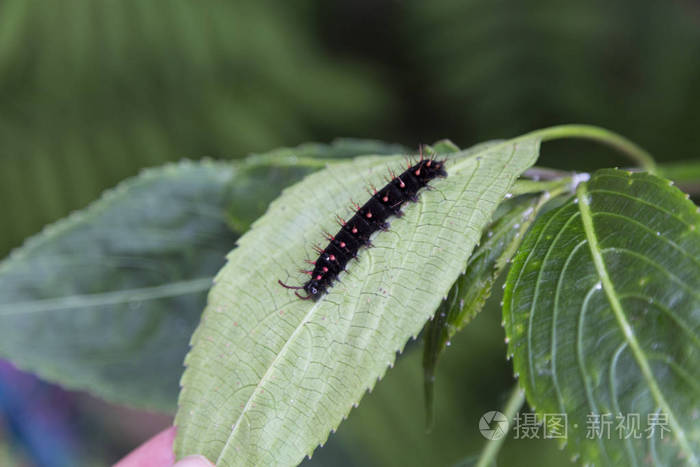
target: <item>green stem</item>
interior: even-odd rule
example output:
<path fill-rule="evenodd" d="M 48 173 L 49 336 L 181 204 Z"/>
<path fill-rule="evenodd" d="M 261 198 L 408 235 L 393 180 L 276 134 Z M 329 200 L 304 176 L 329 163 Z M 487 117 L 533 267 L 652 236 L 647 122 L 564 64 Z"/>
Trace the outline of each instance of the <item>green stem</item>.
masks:
<path fill-rule="evenodd" d="M 508 192 L 514 196 L 526 194 L 531 194 L 535 193 L 548 192 L 552 198 L 562 193 L 567 187 L 571 186 L 572 181 L 572 177 L 567 173 L 568 176 L 562 176 L 562 178 L 555 180 L 537 181 L 525 179 L 520 179 L 516 181 Z"/>
<path fill-rule="evenodd" d="M 696 195 L 700 194 L 700 161 L 695 160 L 689 161 L 682 161 L 659 165 L 657 174 L 661 176 L 674 181 L 681 190 L 692 195 Z"/>
<path fill-rule="evenodd" d="M 626 138 L 620 135 L 605 129 L 599 127 L 588 125 L 571 124 L 551 127 L 535 131 L 516 138 L 518 140 L 534 137 L 538 137 L 544 142 L 553 140 L 570 138 L 591 140 L 605 144 L 617 150 L 627 156 L 643 169 L 651 173 L 656 173 L 656 164 L 652 156 L 642 148 Z"/>
<path fill-rule="evenodd" d="M 506 438 L 506 435 L 498 439 L 489 441 L 488 441 L 481 453 L 478 460 L 476 467 L 487 467 L 493 463 L 502 445 Z M 509 398 L 504 409 L 504 414 L 510 424 L 519 411 L 525 400 L 525 395 L 523 390 L 522 390 L 517 383 Z"/>
<path fill-rule="evenodd" d="M 689 161 L 681 161 L 658 165 L 658 174 L 666 178 L 671 179 L 678 183 L 693 182 L 697 183 L 700 182 L 700 161 L 696 160 Z"/>
<path fill-rule="evenodd" d="M 535 180 L 542 181 L 554 181 L 559 180 L 565 177 L 573 175 L 570 171 L 566 171 L 562 170 L 549 168 L 538 166 L 534 166 L 525 171 L 522 176 L 528 178 Z"/>

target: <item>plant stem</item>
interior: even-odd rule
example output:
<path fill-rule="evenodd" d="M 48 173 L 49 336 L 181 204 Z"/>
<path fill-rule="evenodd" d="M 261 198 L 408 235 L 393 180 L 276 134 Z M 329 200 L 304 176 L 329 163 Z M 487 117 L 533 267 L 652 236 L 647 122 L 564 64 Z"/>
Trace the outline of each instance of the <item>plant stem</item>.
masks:
<path fill-rule="evenodd" d="M 558 139 L 573 138 L 593 140 L 611 146 L 627 156 L 644 170 L 674 181 L 684 191 L 691 194 L 700 194 L 700 160 L 679 161 L 667 163 L 657 164 L 649 153 L 634 143 L 619 135 L 604 129 L 593 126 L 571 124 L 551 127 L 535 131 L 524 135 L 515 139 L 523 139 L 528 137 L 537 136 L 544 142 Z M 539 167 L 533 167 L 525 172 L 525 176 L 533 176 L 543 180 L 554 180 L 568 174 L 568 172 Z"/>
<path fill-rule="evenodd" d="M 689 161 L 681 161 L 664 164 L 659 164 L 657 174 L 661 176 L 674 181 L 679 187 L 683 191 L 692 195 L 696 195 L 700 193 L 700 161 L 695 160 Z"/>
<path fill-rule="evenodd" d="M 626 138 L 620 135 L 605 129 L 599 127 L 588 125 L 570 124 L 556 126 L 534 131 L 517 138 L 516 140 L 529 138 L 534 136 L 541 138 L 542 142 L 569 138 L 590 140 L 599 142 L 609 146 L 619 151 L 627 156 L 643 169 L 651 173 L 656 173 L 656 164 L 652 156 L 642 148 Z"/>
<path fill-rule="evenodd" d="M 504 409 L 504 414 L 509 422 L 509 427 L 525 400 L 525 396 L 524 392 L 517 383 L 507 401 Z M 487 467 L 493 463 L 502 445 L 506 438 L 505 434 L 503 437 L 495 440 L 488 441 L 481 453 L 478 460 L 476 467 Z"/>
<path fill-rule="evenodd" d="M 658 174 L 666 178 L 671 179 L 679 183 L 686 182 L 700 182 L 700 161 L 696 160 L 692 160 L 690 161 L 680 161 L 662 164 L 658 167 Z"/>
<path fill-rule="evenodd" d="M 514 196 L 518 196 L 524 194 L 530 194 L 542 192 L 550 192 L 550 196 L 553 197 L 563 192 L 566 187 L 572 185 L 572 178 L 569 173 L 567 176 L 554 180 L 540 181 L 536 181 L 525 179 L 520 179 L 516 181 L 509 192 Z"/>
<path fill-rule="evenodd" d="M 546 181 L 559 180 L 572 174 L 570 171 L 566 171 L 562 170 L 549 168 L 538 166 L 534 166 L 525 171 L 522 176 L 525 178 L 528 178 L 539 181 Z"/>

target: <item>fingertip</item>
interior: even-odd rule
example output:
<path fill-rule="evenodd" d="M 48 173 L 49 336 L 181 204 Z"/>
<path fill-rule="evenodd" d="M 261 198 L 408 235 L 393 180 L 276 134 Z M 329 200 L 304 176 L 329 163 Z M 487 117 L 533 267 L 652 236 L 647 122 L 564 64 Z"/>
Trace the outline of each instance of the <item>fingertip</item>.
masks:
<path fill-rule="evenodd" d="M 173 467 L 215 467 L 215 465 L 202 455 L 192 455 L 184 458 L 174 464 Z"/>
<path fill-rule="evenodd" d="M 114 467 L 161 467 L 172 466 L 175 458 L 172 449 L 173 442 L 176 432 L 176 427 L 169 427 L 156 435 L 144 443 L 115 464 Z"/>

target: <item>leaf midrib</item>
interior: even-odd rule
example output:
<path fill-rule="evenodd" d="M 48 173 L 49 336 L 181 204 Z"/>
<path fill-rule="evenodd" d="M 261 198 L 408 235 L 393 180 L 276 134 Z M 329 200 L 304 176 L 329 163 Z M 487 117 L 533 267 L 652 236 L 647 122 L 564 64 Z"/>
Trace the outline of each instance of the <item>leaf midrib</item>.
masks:
<path fill-rule="evenodd" d="M 602 256 L 593 222 L 593 217 L 589 205 L 590 201 L 586 183 L 581 183 L 578 188 L 576 194 L 584 230 L 594 264 L 610 306 L 626 340 L 636 360 L 654 398 L 661 409 L 668 415 L 669 421 L 675 433 L 681 449 L 685 455 L 690 465 L 698 466 L 698 461 L 690 446 L 683 429 L 661 391 L 652 372 L 648 361 L 634 333 L 633 329 L 627 320 Z"/>
<path fill-rule="evenodd" d="M 151 300 L 189 294 L 208 290 L 213 282 L 213 277 L 204 277 L 183 281 L 179 281 L 157 286 L 121 290 L 112 292 L 104 292 L 93 294 L 81 294 L 49 299 L 21 302 L 0 304 L 0 317 L 14 315 L 70 309 L 86 308 L 120 304 L 135 301 Z"/>
<path fill-rule="evenodd" d="M 279 361 L 286 353 L 290 347 L 290 343 L 295 342 L 297 336 L 323 301 L 319 300 L 313 304 L 313 305 L 300 321 L 299 325 L 295 329 L 268 367 L 266 371 L 260 379 L 245 404 L 235 422 L 225 444 L 220 453 L 215 464 L 222 462 L 226 452 L 237 431 L 244 416 L 247 412 L 259 390 L 267 381 L 272 371 L 276 368 Z"/>

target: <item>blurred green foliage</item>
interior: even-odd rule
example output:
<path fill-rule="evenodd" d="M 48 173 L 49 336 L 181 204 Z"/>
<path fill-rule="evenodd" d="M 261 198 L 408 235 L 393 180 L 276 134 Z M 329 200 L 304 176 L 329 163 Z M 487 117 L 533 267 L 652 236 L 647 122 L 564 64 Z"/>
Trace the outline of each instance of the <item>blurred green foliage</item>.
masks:
<path fill-rule="evenodd" d="M 237 2 L 170 0 L 67 0 L 49 3 L 38 0 L 4 0 L 0 5 L 0 197 L 3 206 L 0 256 L 47 223 L 87 204 L 104 189 L 144 167 L 186 157 L 227 157 L 312 140 L 328 140 L 338 136 L 378 137 L 414 145 L 448 136 L 461 146 L 489 139 L 511 136 L 551 124 L 576 121 L 601 125 L 627 135 L 662 159 L 688 158 L 698 153 L 700 116 L 700 6 L 692 1 L 563 2 L 539 0 L 524 3 L 452 0 L 395 2 L 391 0 L 361 1 Z M 560 161 L 553 156 L 545 162 L 581 169 L 582 160 Z"/>
<path fill-rule="evenodd" d="M 555 123 L 578 122 L 593 123 L 619 132 L 649 150 L 660 159 L 688 158 L 698 155 L 700 114 L 697 104 L 700 100 L 700 3 L 689 1 L 661 2 L 650 0 L 612 2 L 601 0 L 582 2 L 563 2 L 555 0 L 538 0 L 526 2 L 441 0 L 437 3 L 414 0 L 408 2 L 402 29 L 407 45 L 412 51 L 410 65 L 421 73 L 418 78 L 430 101 L 439 104 L 441 119 L 439 129 L 461 144 L 455 135 L 475 135 L 480 141 L 518 134 Z"/>
<path fill-rule="evenodd" d="M 186 0 L 1 0 L 0 13 L 0 258 L 43 226 L 96 199 L 101 191 L 143 168 L 186 157 L 231 157 L 312 140 L 326 141 L 339 136 L 374 137 L 411 146 L 447 136 L 464 148 L 475 142 L 511 136 L 560 122 L 583 122 L 601 125 L 626 135 L 663 160 L 698 157 L 700 132 L 700 6 L 694 1 L 559 2 L 552 0 L 517 2 L 478 0 L 405 0 L 303 0 L 297 2 Z M 496 309 L 489 309 L 455 339 L 438 370 L 436 433 L 424 439 L 421 379 L 418 351 L 402 361 L 315 458 L 330 464 L 351 456 L 358 465 L 425 461 L 432 449 L 435 463 L 458 461 L 478 448 L 477 416 L 503 402 L 494 388 L 512 385 Z M 578 158 L 557 159 L 557 143 L 545 149 L 543 164 L 579 169 L 619 163 L 605 152 L 581 146 Z M 508 442 L 501 458 L 505 465 L 528 465 L 528 455 L 541 454 L 542 444 L 528 444 L 525 451 L 510 451 Z M 420 454 L 410 456 L 419 443 Z"/>
<path fill-rule="evenodd" d="M 357 133 L 377 123 L 390 107 L 389 95 L 362 68 L 329 58 L 306 22 L 307 5 L 250 1 L 235 2 L 168 0 L 84 1 L 4 0 L 0 6 L 0 201 L 4 207 L 0 247 L 1 256 L 43 225 L 96 198 L 103 189 L 136 172 L 138 168 L 188 157 L 225 157 L 312 139 L 316 135 Z"/>

